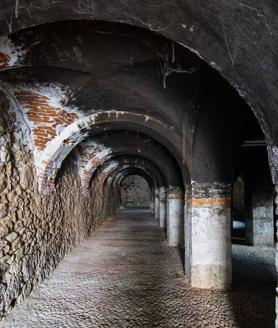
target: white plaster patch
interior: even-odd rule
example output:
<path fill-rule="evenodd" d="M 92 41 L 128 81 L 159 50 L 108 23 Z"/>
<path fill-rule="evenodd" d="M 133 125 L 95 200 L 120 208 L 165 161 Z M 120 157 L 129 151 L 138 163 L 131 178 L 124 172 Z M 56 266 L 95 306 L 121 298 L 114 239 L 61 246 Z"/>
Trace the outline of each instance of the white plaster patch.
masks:
<path fill-rule="evenodd" d="M 26 118 L 19 103 L 17 101 L 12 90 L 12 88 L 9 84 L 0 82 L 0 90 L 4 93 L 7 98 L 9 102 L 9 113 L 14 114 L 16 121 L 14 135 L 15 140 L 16 144 L 21 144 L 25 146 L 27 146 L 28 149 L 32 149 L 32 144 L 31 129 L 26 120 Z"/>
<path fill-rule="evenodd" d="M 231 281 L 231 216 L 230 209 L 192 208 L 192 265 L 193 269 L 192 276 L 192 283 L 194 287 L 203 288 L 226 288 Z"/>
<path fill-rule="evenodd" d="M 113 162 L 109 164 L 103 171 L 105 173 L 109 173 L 109 171 L 110 171 L 119 165 L 119 162 L 113 161 L 111 161 Z"/>
<path fill-rule="evenodd" d="M 193 48 L 192 48 L 185 44 L 181 42 L 177 42 L 177 43 L 191 51 L 191 52 L 195 54 L 200 58 L 204 60 L 205 60 L 203 56 L 201 56 L 200 52 Z"/>
<path fill-rule="evenodd" d="M 211 61 L 210 64 L 213 68 L 220 72 L 221 72 L 221 69 L 215 62 Z"/>
<path fill-rule="evenodd" d="M 0 52 L 1 52 L 9 56 L 10 60 L 9 61 L 9 66 L 14 66 L 20 64 L 26 53 L 26 51 L 21 47 L 17 47 L 13 44 L 11 40 L 8 36 L 5 35 L 0 37 Z"/>
<path fill-rule="evenodd" d="M 73 107 L 65 107 L 64 104 L 68 103 L 69 96 L 71 92 L 70 88 L 58 83 L 51 83 L 51 84 L 35 86 L 31 86 L 27 84 L 25 85 L 21 85 L 20 88 L 22 90 L 28 90 L 28 91 L 36 93 L 49 98 L 49 105 L 53 107 L 62 107 L 66 109 L 67 111 L 72 112 L 78 114 L 78 109 Z M 80 116 L 80 112 L 79 115 L 77 116 Z"/>
<path fill-rule="evenodd" d="M 8 153 L 7 155 L 6 141 L 4 137 L 0 137 L 0 162 L 5 163 L 7 159 Z"/>
<path fill-rule="evenodd" d="M 112 153 L 112 149 L 107 147 L 107 148 L 105 147 L 101 152 L 100 151 L 96 157 L 101 161 L 108 155 Z"/>

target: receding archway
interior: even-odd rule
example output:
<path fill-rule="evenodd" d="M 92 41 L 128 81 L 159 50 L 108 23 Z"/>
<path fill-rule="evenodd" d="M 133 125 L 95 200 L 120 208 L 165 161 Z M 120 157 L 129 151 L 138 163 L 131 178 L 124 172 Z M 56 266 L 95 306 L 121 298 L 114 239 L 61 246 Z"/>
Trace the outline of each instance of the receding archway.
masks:
<path fill-rule="evenodd" d="M 90 48 L 88 53 L 81 47 L 83 56 L 78 68 L 70 64 L 77 63 L 74 56 L 62 56 L 62 61 L 54 46 L 60 39 L 62 46 L 63 25 L 74 33 L 76 22 L 66 22 L 51 26 L 43 26 L 42 30 L 51 32 L 56 37 L 49 41 L 50 56 L 35 56 L 30 52 L 40 54 L 48 38 L 43 37 L 22 60 L 24 67 L 12 67 L 2 72 L 2 79 L 11 91 L 30 128 L 33 142 L 30 150 L 34 156 L 41 189 L 47 192 L 50 198 L 56 191 L 54 187 L 57 171 L 59 175 L 57 186 L 59 191 L 60 176 L 68 159 L 82 172 L 93 191 L 90 195 L 96 197 L 99 203 L 94 205 L 99 211 L 93 215 L 101 217 L 106 204 L 117 194 L 108 183 L 107 171 L 101 171 L 105 162 L 119 156 L 140 155 L 153 162 L 162 172 L 167 182 L 167 190 L 156 190 L 156 198 L 160 201 L 167 192 L 168 217 L 179 218 L 171 222 L 174 241 L 172 246 L 176 246 L 177 237 L 181 232 L 183 213 L 183 205 L 186 204 L 185 212 L 186 260 L 187 273 L 194 287 L 224 289 L 230 287 L 231 259 L 230 227 L 231 193 L 234 166 L 239 149 L 246 138 L 245 132 L 250 110 L 230 86 L 213 70 L 191 53 L 169 40 L 153 35 L 142 42 L 138 35 L 144 35 L 146 31 L 127 26 L 136 36 L 114 35 L 101 44 L 104 48 L 97 54 Z M 91 157 L 71 156 L 81 142 L 89 138 L 93 143 L 106 128 L 107 136 L 113 138 L 109 124 L 120 127 L 114 136 L 121 130 L 133 129 L 138 135 L 143 132 L 157 138 L 166 148 L 165 156 L 157 155 L 156 149 L 147 138 L 141 138 L 140 143 L 128 144 L 122 135 L 118 144 L 107 143 L 109 147 L 102 149 L 103 143 L 96 144 Z M 69 45 L 74 39 L 83 44 L 96 44 L 83 42 L 87 38 L 80 22 L 77 29 L 80 34 L 66 40 Z M 120 170 L 129 169 L 129 165 L 119 161 Z M 133 47 L 122 45 L 122 38 L 130 41 Z M 156 64 L 161 64 L 162 76 L 156 73 Z M 96 56 L 93 63 L 87 61 L 89 53 Z M 268 125 L 259 114 L 260 123 L 268 130 Z M 168 160 L 172 155 L 176 160 L 174 167 Z M 54 116 L 56 120 L 46 117 L 44 110 Z M 117 57 L 110 56 L 116 49 L 120 50 Z M 95 31 L 94 34 L 109 35 L 109 29 L 104 33 Z M 34 31 L 33 37 L 42 36 L 41 32 Z M 267 134 L 270 149 L 274 149 L 270 138 Z M 104 191 L 105 201 L 97 194 Z M 129 54 L 134 48 L 137 58 Z M 119 205 L 116 200 L 111 212 Z M 115 180 L 120 182 L 122 171 Z M 39 59 L 37 66 L 33 61 L 35 57 Z M 56 203 L 71 206 L 65 201 Z M 111 197 L 108 202 L 106 197 L 109 192 Z M 56 86 L 47 86 L 54 81 Z M 255 113 L 262 114 L 257 107 Z M 94 173 L 105 172 L 102 176 Z M 57 68 L 53 65 L 57 59 Z M 95 40 L 103 38 L 94 36 Z"/>

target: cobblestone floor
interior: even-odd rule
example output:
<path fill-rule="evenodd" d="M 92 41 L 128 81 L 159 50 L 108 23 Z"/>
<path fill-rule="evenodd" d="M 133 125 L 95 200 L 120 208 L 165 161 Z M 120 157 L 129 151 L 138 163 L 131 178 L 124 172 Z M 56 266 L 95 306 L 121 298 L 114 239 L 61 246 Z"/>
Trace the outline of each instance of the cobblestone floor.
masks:
<path fill-rule="evenodd" d="M 166 328 L 170 327 L 215 328 L 221 327 L 262 328 L 274 327 L 274 290 L 273 283 L 275 275 L 272 263 L 273 251 L 260 253 L 255 261 L 248 263 L 251 249 L 236 245 L 234 263 L 240 267 L 235 272 L 236 281 L 233 292 L 227 293 L 212 291 L 203 291 L 191 289 L 186 283 L 178 251 L 167 246 L 164 236 L 154 220 L 143 212 L 136 213 L 126 212 L 115 218 L 111 218 L 86 241 L 66 257 L 49 279 L 42 283 L 22 305 L 16 306 L 10 314 L 7 321 L 2 321 L 0 327 L 11 328 L 55 327 L 59 328 L 92 327 L 126 328 L 131 327 L 155 327 Z M 264 264 L 269 265 L 267 281 L 259 281 L 262 270 L 259 259 L 265 257 Z M 254 271 L 257 280 L 252 280 L 246 270 Z"/>

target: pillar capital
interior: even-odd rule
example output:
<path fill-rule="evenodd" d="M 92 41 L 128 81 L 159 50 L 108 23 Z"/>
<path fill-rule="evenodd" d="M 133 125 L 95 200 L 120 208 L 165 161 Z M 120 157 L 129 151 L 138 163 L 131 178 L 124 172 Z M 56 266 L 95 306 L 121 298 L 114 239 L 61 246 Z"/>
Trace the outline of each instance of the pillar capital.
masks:
<path fill-rule="evenodd" d="M 168 191 L 168 199 L 184 199 L 184 188 L 180 186 L 169 186 Z"/>

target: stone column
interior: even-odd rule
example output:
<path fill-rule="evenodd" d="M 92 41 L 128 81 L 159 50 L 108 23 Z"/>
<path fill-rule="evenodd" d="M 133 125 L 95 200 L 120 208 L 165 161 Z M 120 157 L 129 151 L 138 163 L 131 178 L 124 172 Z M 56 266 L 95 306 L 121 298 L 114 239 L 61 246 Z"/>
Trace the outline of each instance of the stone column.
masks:
<path fill-rule="evenodd" d="M 192 287 L 210 289 L 220 289 L 224 290 L 230 287 L 232 278 L 231 249 L 231 205 L 230 186 L 226 186 L 218 184 L 207 184 L 192 183 L 192 233 L 191 250 L 192 254 L 191 269 L 191 283 Z"/>
<path fill-rule="evenodd" d="M 250 195 L 246 196 L 248 203 L 248 210 L 246 224 L 246 236 L 247 240 L 251 245 L 258 246 L 267 246 L 274 247 L 274 210 L 273 205 L 274 191 L 272 187 L 270 188 L 265 186 L 264 188 L 257 188 L 254 190 L 250 191 Z"/>
<path fill-rule="evenodd" d="M 184 245 L 185 249 L 184 258 L 184 264 L 185 274 L 187 279 L 190 280 L 191 272 L 192 250 L 192 199 L 191 184 L 186 186 L 185 187 L 184 208 Z"/>
<path fill-rule="evenodd" d="M 275 187 L 275 191 L 276 195 L 275 200 L 275 211 L 276 217 L 278 214 L 278 185 L 276 182 Z M 278 328 L 278 288 L 276 288 L 276 328 Z M 278 273 L 278 243 L 276 243 L 276 249 L 275 247 L 276 253 L 276 270 Z M 276 220 L 275 224 L 276 228 L 276 240 L 278 240 L 278 223 Z M 278 176 L 278 175 L 276 176 L 277 178 Z"/>
<path fill-rule="evenodd" d="M 150 202 L 150 211 L 153 213 L 155 213 L 155 209 L 154 198 L 154 192 L 155 192 L 153 188 L 151 188 L 151 195 L 150 199 L 151 197 Z"/>
<path fill-rule="evenodd" d="M 150 204 L 150 210 L 153 214 L 154 212 L 155 207 L 154 209 L 154 203 L 151 199 Z"/>
<path fill-rule="evenodd" d="M 276 221 L 278 213 L 278 147 L 274 146 L 270 147 L 269 145 L 268 150 L 269 162 L 271 170 L 272 181 L 275 185 L 275 200 L 274 198 L 275 205 L 274 203 L 275 209 L 275 213 L 276 217 L 275 218 L 276 236 L 276 240 L 278 240 L 278 222 Z M 276 288 L 276 325 L 275 323 L 276 328 L 278 328 L 278 288 Z M 278 245 L 276 241 L 276 249 L 275 247 L 276 253 L 276 271 L 278 271 Z"/>
<path fill-rule="evenodd" d="M 155 189 L 155 219 L 159 220 L 159 209 L 160 205 L 159 196 L 159 189 L 157 186 Z"/>
<path fill-rule="evenodd" d="M 169 187 L 167 197 L 167 237 L 169 246 L 175 246 L 183 245 L 184 239 L 184 192 L 182 187 Z"/>
<path fill-rule="evenodd" d="M 276 170 L 277 164 L 277 148 L 268 148 L 269 152 L 268 154 L 265 147 L 248 147 L 245 151 L 243 175 L 245 187 L 246 217 L 246 236 L 247 240 L 251 245 L 270 246 L 274 247 L 274 212 L 273 208 L 274 196 L 274 189 L 273 182 L 275 182 L 277 178 L 277 174 Z M 271 165 L 269 168 L 269 160 L 271 160 Z M 271 167 L 272 172 L 269 171 Z"/>
<path fill-rule="evenodd" d="M 164 229 L 166 226 L 166 222 L 167 208 L 166 204 L 167 198 L 167 192 L 166 187 L 160 187 L 160 192 L 159 196 L 160 202 L 159 215 L 160 223 L 160 227 Z"/>

